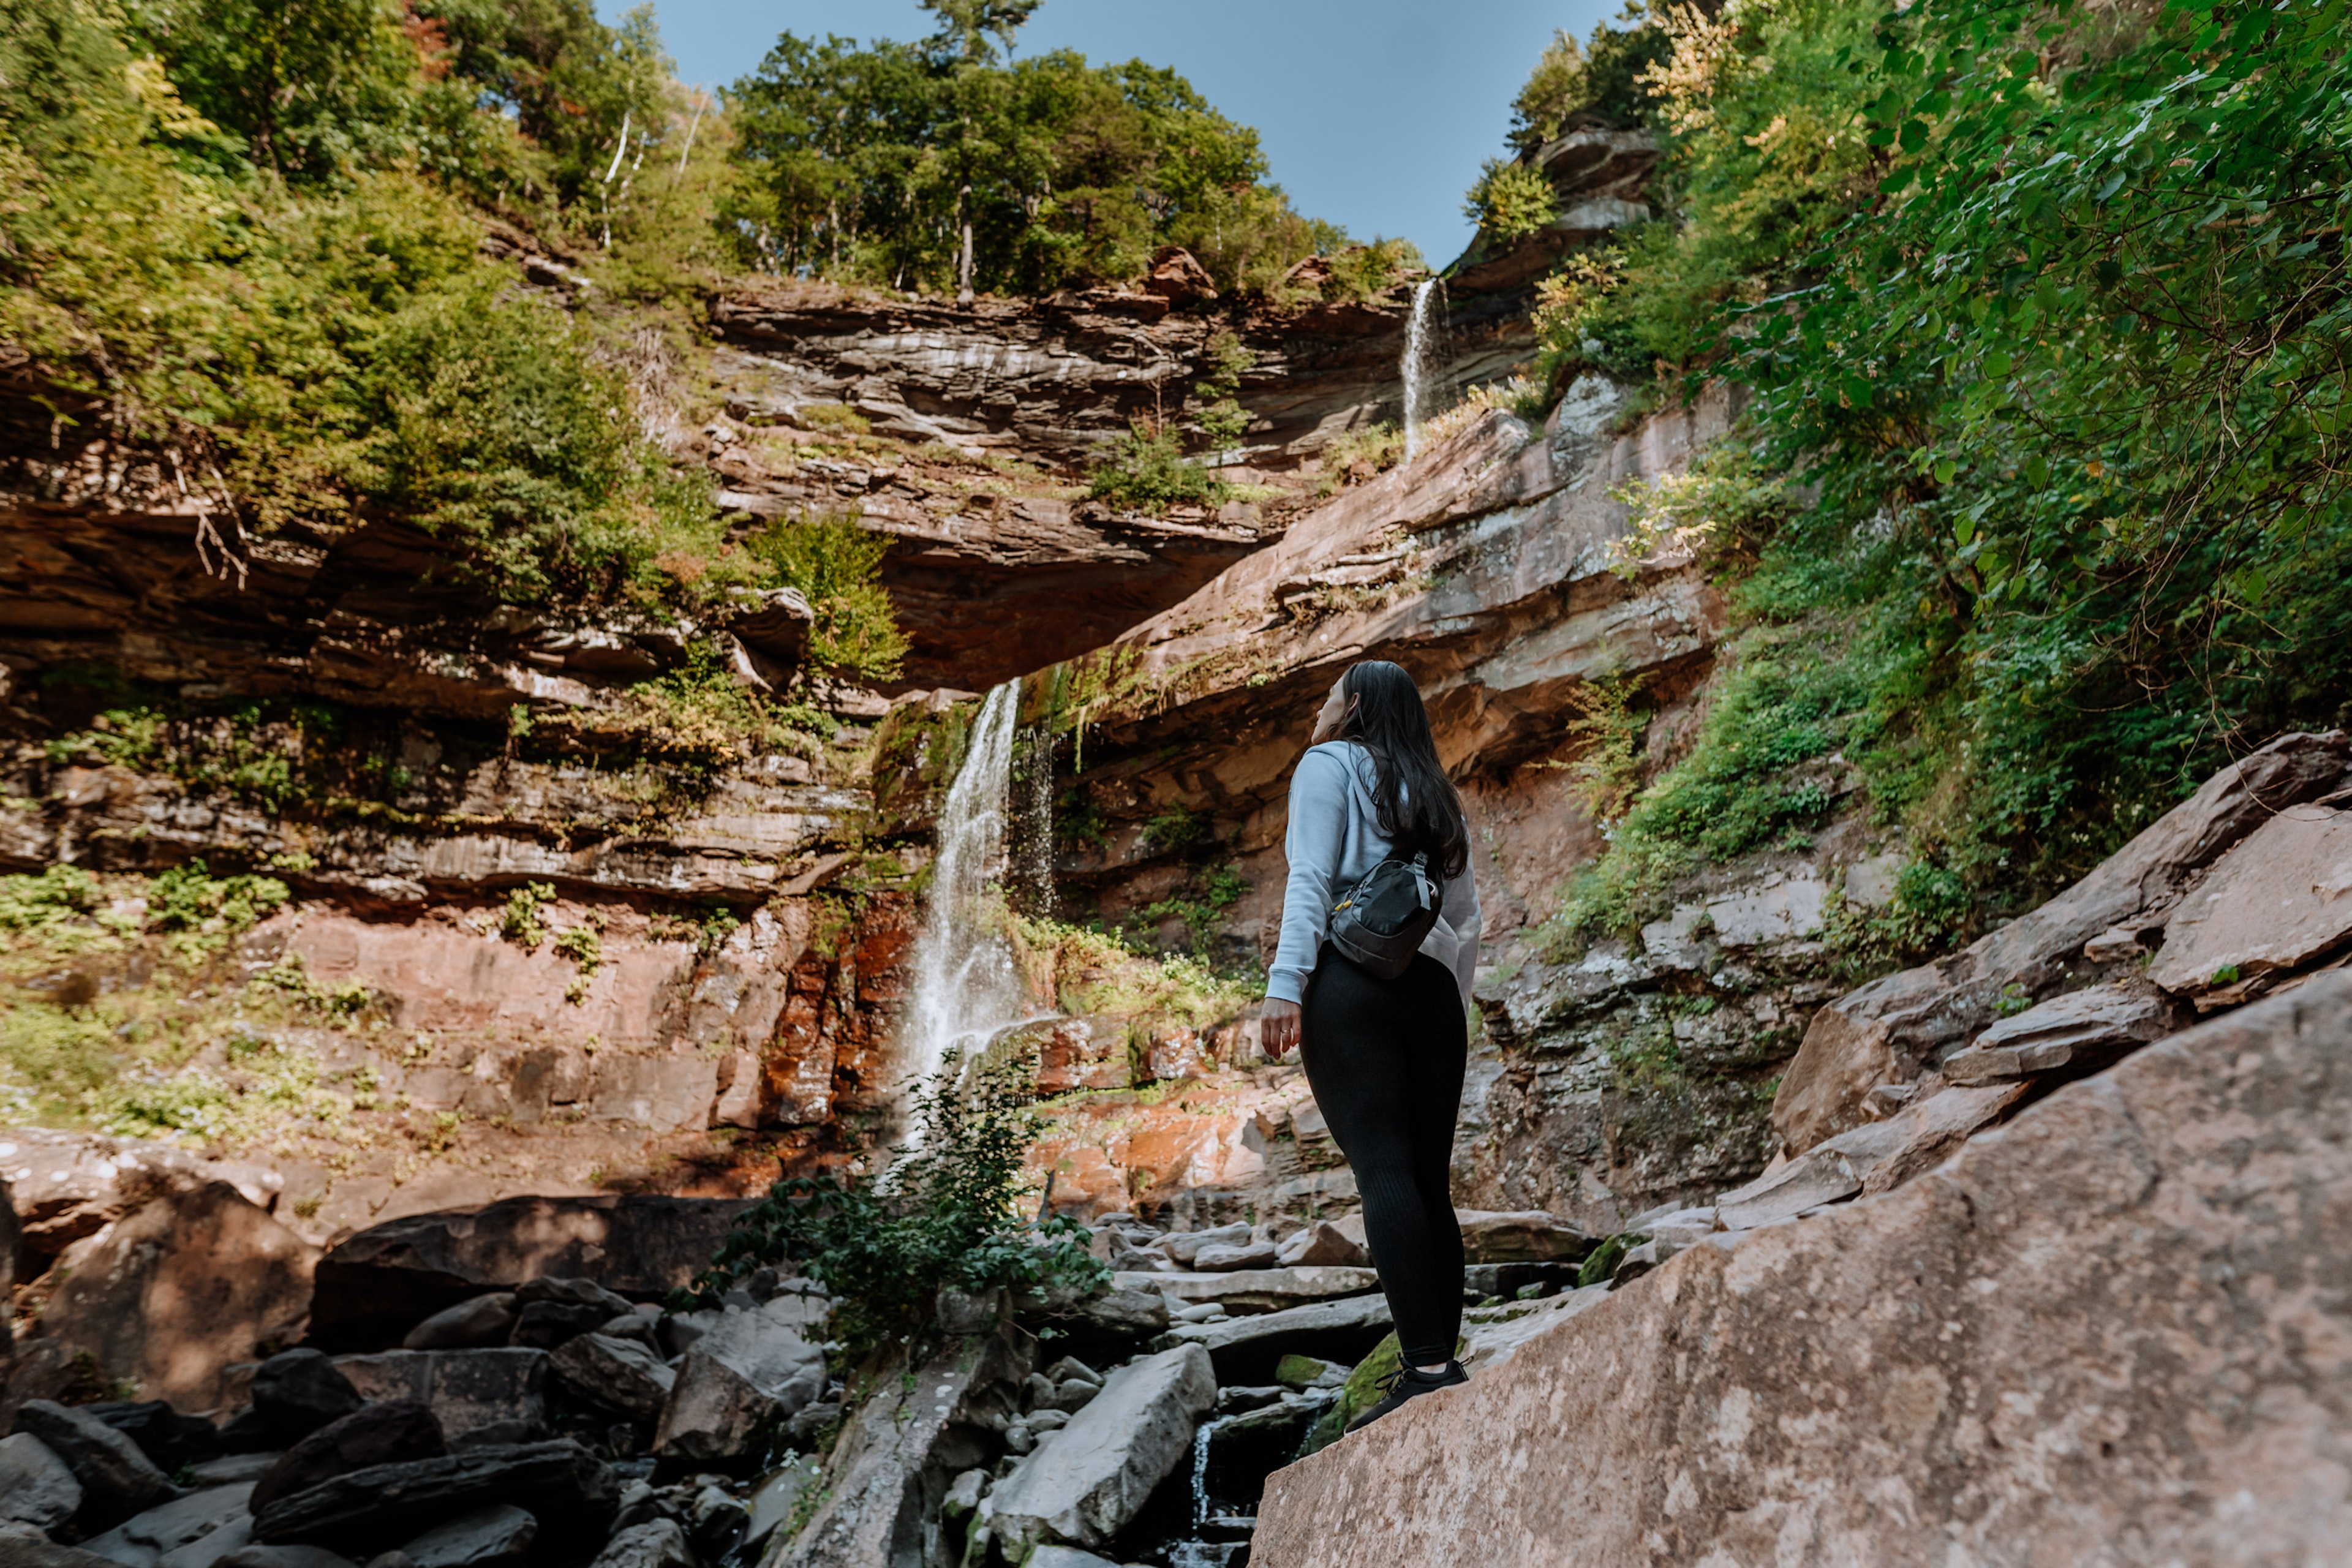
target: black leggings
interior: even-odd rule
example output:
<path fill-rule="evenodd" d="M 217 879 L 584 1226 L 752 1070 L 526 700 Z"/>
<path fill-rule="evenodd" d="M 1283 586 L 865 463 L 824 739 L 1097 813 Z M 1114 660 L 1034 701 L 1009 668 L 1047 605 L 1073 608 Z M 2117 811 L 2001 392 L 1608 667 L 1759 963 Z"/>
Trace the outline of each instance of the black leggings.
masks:
<path fill-rule="evenodd" d="M 1453 1358 L 1460 1328 L 1464 1283 L 1463 1242 L 1449 1195 L 1450 1158 L 1466 1064 L 1466 1022 L 1454 976 L 1427 954 L 1416 955 L 1406 973 L 1393 980 L 1381 980 L 1325 944 L 1310 974 L 1303 1003 L 1302 1058 L 1319 1109 L 1358 1180 L 1369 1240 L 1407 1365 L 1433 1365 Z"/>

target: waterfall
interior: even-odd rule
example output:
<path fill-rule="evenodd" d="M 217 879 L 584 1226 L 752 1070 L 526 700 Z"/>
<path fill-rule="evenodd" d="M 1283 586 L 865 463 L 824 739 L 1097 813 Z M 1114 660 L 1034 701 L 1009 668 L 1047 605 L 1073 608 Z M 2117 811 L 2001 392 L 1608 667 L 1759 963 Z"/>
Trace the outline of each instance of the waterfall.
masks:
<path fill-rule="evenodd" d="M 1442 279 L 1433 276 L 1416 286 L 1401 371 L 1403 387 L 1405 459 L 1409 463 L 1418 451 L 1424 426 L 1436 411 L 1438 378 L 1444 369 L 1445 358 L 1442 343 L 1445 292 Z"/>
<path fill-rule="evenodd" d="M 961 1050 L 968 1063 L 1003 1029 L 1035 1017 L 1002 924 L 1004 908 L 1000 886 L 1007 860 L 1019 696 L 1018 679 L 993 688 L 982 704 L 938 820 L 936 858 L 923 920 L 913 954 L 911 996 L 902 1035 L 907 1087 L 938 1071 L 950 1050 Z"/>

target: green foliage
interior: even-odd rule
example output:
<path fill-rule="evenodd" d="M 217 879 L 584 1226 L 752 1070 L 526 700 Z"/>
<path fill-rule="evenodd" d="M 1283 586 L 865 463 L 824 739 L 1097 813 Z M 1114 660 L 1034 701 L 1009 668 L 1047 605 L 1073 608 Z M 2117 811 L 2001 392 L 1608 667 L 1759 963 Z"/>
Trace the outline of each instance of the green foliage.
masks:
<path fill-rule="evenodd" d="M 1171 427 L 1147 418 L 1136 419 L 1127 435 L 1114 439 L 1088 481 L 1091 497 L 1138 510 L 1158 512 L 1178 504 L 1215 507 L 1228 498 L 1232 489 L 1199 463 L 1183 457 L 1181 441 Z"/>
<path fill-rule="evenodd" d="M 803 593 L 815 615 L 808 656 L 815 664 L 874 680 L 896 679 L 908 647 L 890 601 L 877 579 L 891 542 L 889 535 L 863 528 L 854 517 L 772 520 L 744 543 L 751 555 L 771 566 L 779 581 Z"/>
<path fill-rule="evenodd" d="M 500 917 L 499 929 L 501 936 L 529 951 L 535 951 L 547 937 L 549 931 L 541 916 L 542 906 L 555 898 L 555 889 L 551 883 L 527 882 L 511 889 Z"/>
<path fill-rule="evenodd" d="M 940 33 L 919 44 L 782 36 L 757 70 L 729 89 L 749 183 L 735 216 L 747 255 L 772 269 L 900 288 L 950 289 L 958 284 L 964 224 L 971 224 L 976 288 L 1040 294 L 1066 285 L 1139 276 L 1161 245 L 1188 247 L 1223 288 L 1265 289 L 1297 258 L 1339 244 L 1339 231 L 1298 217 L 1266 172 L 1255 132 L 1222 117 L 1179 74 L 1137 61 L 1095 68 L 1072 51 L 1051 51 L 1001 64 L 988 40 L 1019 26 L 1018 8 L 996 5 L 983 26 L 943 16 Z"/>
<path fill-rule="evenodd" d="M 1035 1224 L 1025 1216 L 1031 1198 L 1022 1165 L 1037 1130 L 1027 1088 L 1034 1065 L 1018 1059 L 980 1066 L 966 1079 L 961 1060 L 951 1053 L 939 1072 L 918 1088 L 913 1109 L 918 1137 L 877 1179 L 860 1175 L 791 1178 L 776 1183 L 767 1198 L 746 1212 L 693 1290 L 696 1301 L 713 1306 L 728 1287 L 762 1268 L 791 1263 L 834 1299 L 829 1330 L 858 1362 L 886 1343 L 916 1335 L 930 1322 L 938 1292 L 945 1289 L 976 1291 L 1001 1287 L 1092 1293 L 1108 1283 L 1108 1268 L 1087 1253 L 1083 1227 L 1060 1215 Z"/>
<path fill-rule="evenodd" d="M 1503 242 L 1516 241 L 1547 227 L 1558 217 L 1558 195 L 1549 179 L 1537 168 L 1516 162 L 1490 159 L 1484 163 L 1480 176 L 1465 198 L 1464 212 L 1486 234 Z"/>
<path fill-rule="evenodd" d="M 1675 217 L 1570 263 L 1543 290 L 1540 366 L 1552 384 L 1589 368 L 1643 382 L 1670 399 L 1704 374 L 1748 381 L 1750 477 L 1786 472 L 1807 500 L 1646 491 L 1652 533 L 1748 521 L 1754 572 L 1735 589 L 1744 658 L 1780 668 L 1785 732 L 1764 707 L 1703 735 L 1689 762 L 1644 797 L 1577 908 L 1624 917 L 1671 862 L 1803 832 L 1813 805 L 1801 764 L 1750 765 L 1781 745 L 1824 736 L 1864 774 L 1875 812 L 1909 828 L 1915 866 L 1887 910 L 1853 915 L 1839 940 L 1883 956 L 1930 950 L 2075 878 L 2221 763 L 2283 729 L 2340 723 L 2352 680 L 2352 602 L 2336 589 L 2352 566 L 2341 371 L 2352 306 L 2337 252 L 2352 178 L 2347 16 L 2336 6 L 2024 10 L 1983 0 L 1887 14 L 1854 0 L 1807 0 L 1662 16 L 1674 51 L 1643 79 L 1668 145 L 1664 190 Z M 1843 683 L 1790 642 L 1835 627 Z"/>
<path fill-rule="evenodd" d="M 1251 416 L 1236 397 L 1242 378 L 1255 364 L 1255 356 L 1231 331 L 1220 330 L 1212 334 L 1205 347 L 1210 369 L 1196 384 L 1195 394 L 1204 404 L 1197 420 L 1212 451 L 1223 451 L 1237 446 L 1248 430 Z"/>
<path fill-rule="evenodd" d="M 240 874 L 221 878 L 211 877 L 205 860 L 196 858 L 155 878 L 149 890 L 148 924 L 153 930 L 184 932 L 188 939 L 211 945 L 220 944 L 250 928 L 289 900 L 289 890 L 281 880 L 265 876 Z"/>
<path fill-rule="evenodd" d="M 1146 951 L 1147 944 L 1094 921 L 1084 924 L 1015 914 L 1008 921 L 1014 950 L 1033 990 L 1050 996 L 1068 1013 L 1164 1021 L 1195 1028 L 1208 1028 L 1229 1022 L 1263 992 L 1264 973 L 1254 967 L 1238 973 L 1221 973 L 1201 955 Z M 1246 889 L 1235 889 L 1225 908 Z M 1229 868 L 1215 875 L 1231 879 Z"/>
<path fill-rule="evenodd" d="M 1383 1384 L 1403 1365 L 1400 1342 L 1394 1331 L 1385 1335 L 1350 1372 L 1338 1400 L 1321 1414 L 1303 1439 L 1297 1457 L 1302 1458 L 1340 1439 L 1348 1424 L 1384 1396 Z"/>
<path fill-rule="evenodd" d="M 1576 1279 L 1576 1287 L 1581 1289 L 1608 1282 L 1627 1252 L 1647 1241 L 1649 1237 L 1643 1234 L 1623 1233 L 1606 1237 L 1588 1255 L 1580 1265 Z"/>
<path fill-rule="evenodd" d="M 100 896 L 97 880 L 90 873 L 72 865 L 52 865 L 37 874 L 0 876 L 0 930 L 22 933 L 60 925 L 98 909 Z"/>
<path fill-rule="evenodd" d="M 1325 496 L 1348 486 L 1371 479 L 1402 460 L 1404 449 L 1402 428 L 1390 421 L 1342 431 L 1326 445 L 1318 458 L 1324 473 L 1318 492 Z"/>

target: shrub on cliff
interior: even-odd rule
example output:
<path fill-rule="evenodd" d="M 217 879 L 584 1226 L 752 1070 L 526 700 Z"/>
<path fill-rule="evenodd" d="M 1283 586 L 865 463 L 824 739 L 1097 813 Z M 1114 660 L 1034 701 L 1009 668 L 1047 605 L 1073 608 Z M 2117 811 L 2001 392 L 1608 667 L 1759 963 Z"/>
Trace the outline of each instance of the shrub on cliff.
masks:
<path fill-rule="evenodd" d="M 917 1139 L 881 1173 L 785 1178 L 744 1215 L 689 1296 L 694 1305 L 715 1306 L 729 1288 L 761 1268 L 789 1264 L 832 1297 L 831 1331 L 857 1362 L 885 1345 L 918 1335 L 929 1324 L 940 1290 L 1039 1288 L 1089 1294 L 1108 1282 L 1108 1268 L 1087 1252 L 1085 1229 L 1062 1215 L 1034 1223 L 1024 1214 L 1033 1198 L 1024 1176 L 1024 1159 L 1037 1132 L 1030 1088 L 1034 1064 L 1018 1059 L 980 1065 L 966 1082 L 960 1057 L 950 1052 L 939 1072 L 919 1085 L 912 1106 Z"/>

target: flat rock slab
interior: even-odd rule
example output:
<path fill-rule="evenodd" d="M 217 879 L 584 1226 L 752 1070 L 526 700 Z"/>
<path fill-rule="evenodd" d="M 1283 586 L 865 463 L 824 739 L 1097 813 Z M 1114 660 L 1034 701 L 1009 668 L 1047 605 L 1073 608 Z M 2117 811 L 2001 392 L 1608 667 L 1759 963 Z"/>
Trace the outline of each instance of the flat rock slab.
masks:
<path fill-rule="evenodd" d="M 548 1419 L 545 1394 L 549 1352 L 535 1348 L 509 1347 L 462 1351 L 400 1351 L 335 1357 L 335 1364 L 364 1398 L 377 1402 L 407 1401 L 429 1407 L 450 1439 L 508 1422 L 519 1429 L 544 1430 Z"/>
<path fill-rule="evenodd" d="M 2335 1350 L 2352 1338 L 2352 974 L 2330 976 L 2147 1047 L 2100 1076 L 2062 1088 L 1932 1173 L 1806 1223 L 1752 1233 L 1735 1252 L 1701 1245 L 1521 1346 L 1507 1363 L 1430 1397 L 1269 1479 L 1252 1551 L 1254 1568 L 1355 1568 L 1363 1563 L 1532 1568 L 1565 1561 L 1691 1565 L 1781 1563 L 2181 1564 L 2185 1568 L 2337 1562 L 2352 1534 L 2352 1362 Z"/>
<path fill-rule="evenodd" d="M 1236 1314 L 1271 1312 L 1306 1302 L 1355 1296 L 1379 1289 L 1378 1274 L 1369 1268 L 1331 1266 L 1245 1269 L 1222 1273 L 1122 1272 L 1113 1276 L 1118 1289 L 1157 1289 L 1174 1306 L 1213 1302 Z"/>
<path fill-rule="evenodd" d="M 2185 899 L 2167 923 L 2165 942 L 2147 972 L 2150 981 L 2177 995 L 2224 990 L 2262 974 L 2292 970 L 2352 939 L 2352 812 L 2310 805 L 2287 807 L 2221 858 L 2202 886 Z"/>
<path fill-rule="evenodd" d="M 459 1515 L 412 1539 L 400 1548 L 418 1568 L 492 1568 L 524 1559 L 538 1533 L 538 1522 L 529 1511 L 509 1504 L 497 1503 Z"/>
<path fill-rule="evenodd" d="M 1282 1357 L 1295 1352 L 1352 1366 L 1391 1329 L 1392 1320 L 1384 1296 L 1372 1294 L 1207 1324 L 1179 1324 L 1153 1342 L 1155 1350 L 1196 1343 L 1208 1352 L 1220 1384 L 1271 1384 Z"/>
<path fill-rule="evenodd" d="M 247 1483 L 194 1492 L 140 1514 L 105 1532 L 81 1542 L 82 1549 L 136 1568 L 152 1568 L 162 1559 L 245 1519 L 254 1485 Z"/>
<path fill-rule="evenodd" d="M 1045 1540 L 1093 1547 L 1104 1543 L 1139 1510 L 1153 1490 L 1189 1452 L 1200 1419 L 1213 1405 L 1218 1388 L 1208 1352 L 1198 1345 L 1183 1345 L 1139 1360 L 1110 1374 L 1097 1395 L 1020 1464 L 981 1505 L 1002 1541 L 1026 1546 Z"/>
<path fill-rule="evenodd" d="M 67 1523 L 82 1505 L 82 1487 L 61 1458 L 31 1433 L 17 1433 L 0 1439 L 0 1520 L 26 1523 L 47 1532 Z"/>
<path fill-rule="evenodd" d="M 388 1542 L 408 1540 L 426 1529 L 489 1504 L 505 1503 L 530 1511 L 558 1545 L 600 1537 L 617 1508 L 618 1484 L 610 1468 L 574 1442 L 554 1442 L 487 1447 L 439 1458 L 372 1468 L 352 1472 L 282 1500 L 264 1510 L 255 1521 L 255 1534 L 262 1542 L 317 1545 L 372 1558 Z"/>
<path fill-rule="evenodd" d="M 2071 1067 L 2078 1072 L 2101 1067 L 2133 1049 L 2173 1032 L 2178 1026 L 2174 1003 L 2144 988 L 2112 984 L 2063 994 L 1992 1024 L 1967 1048 L 1947 1058 L 1940 1070 L 1951 1083 L 1965 1085 L 2009 1081 Z"/>
<path fill-rule="evenodd" d="M 1597 1239 L 1545 1211 L 1489 1211 L 1460 1210 L 1456 1215 L 1463 1235 L 1465 1262 L 1475 1264 L 1572 1261 L 1584 1258 Z"/>
<path fill-rule="evenodd" d="M 605 1194 L 582 1197 L 517 1197 L 481 1208 L 410 1215 L 362 1231 L 331 1249 L 319 1264 L 311 1331 L 314 1342 L 354 1350 L 398 1341 L 425 1318 L 486 1291 L 508 1290 L 543 1276 L 585 1278 L 633 1300 L 657 1300 L 706 1268 L 746 1203 L 731 1200 Z"/>

